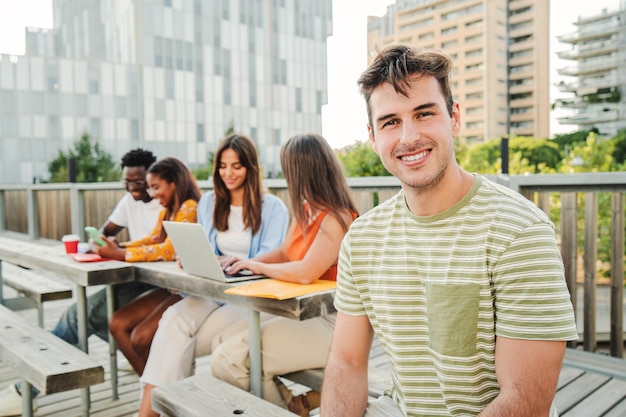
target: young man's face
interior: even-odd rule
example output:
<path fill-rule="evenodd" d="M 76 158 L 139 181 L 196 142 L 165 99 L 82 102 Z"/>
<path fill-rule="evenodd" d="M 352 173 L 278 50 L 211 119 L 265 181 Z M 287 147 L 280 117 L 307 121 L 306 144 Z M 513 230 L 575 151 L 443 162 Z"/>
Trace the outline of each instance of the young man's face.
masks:
<path fill-rule="evenodd" d="M 436 186 L 444 176 L 449 165 L 454 162 L 454 138 L 458 135 L 460 124 L 460 112 L 458 103 L 454 103 L 452 117 L 448 112 L 445 101 L 436 79 L 431 76 L 415 77 L 407 90 L 408 97 L 396 92 L 391 84 L 385 83 L 375 89 L 370 98 L 370 105 L 372 121 L 368 128 L 373 147 L 388 171 L 401 180 L 404 185 L 419 190 L 428 190 Z"/>
<path fill-rule="evenodd" d="M 127 191 L 130 192 L 134 199 L 138 201 L 149 201 L 151 198 L 147 191 L 148 188 L 146 180 L 146 175 L 147 173 L 145 167 L 142 166 L 138 167 L 123 167 L 123 180 Z"/>

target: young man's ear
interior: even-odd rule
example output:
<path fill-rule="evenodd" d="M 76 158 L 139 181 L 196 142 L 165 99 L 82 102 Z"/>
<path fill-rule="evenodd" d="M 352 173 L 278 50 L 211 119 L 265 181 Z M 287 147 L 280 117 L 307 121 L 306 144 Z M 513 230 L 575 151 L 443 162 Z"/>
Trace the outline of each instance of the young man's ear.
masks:
<path fill-rule="evenodd" d="M 453 133 L 454 137 L 458 136 L 461 126 L 461 121 L 460 106 L 459 102 L 455 101 L 453 104 L 452 111 L 452 125 Z"/>
<path fill-rule="evenodd" d="M 373 149 L 376 154 L 378 154 L 376 146 L 376 142 L 373 129 L 369 123 L 367 126 L 369 139 L 371 143 Z"/>

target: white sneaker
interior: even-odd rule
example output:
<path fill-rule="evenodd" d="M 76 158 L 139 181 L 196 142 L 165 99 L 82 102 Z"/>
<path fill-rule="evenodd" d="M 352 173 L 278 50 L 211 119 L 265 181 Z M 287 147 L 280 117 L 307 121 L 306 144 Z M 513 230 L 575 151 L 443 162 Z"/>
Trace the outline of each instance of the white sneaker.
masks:
<path fill-rule="evenodd" d="M 128 361 L 125 357 L 123 357 L 119 359 L 118 360 L 117 366 L 119 371 L 132 372 L 134 372 L 134 370 Z"/>
<path fill-rule="evenodd" d="M 22 398 L 13 383 L 10 386 L 0 392 L 0 417 L 18 416 L 22 416 Z M 35 401 L 33 401 L 33 411 L 37 409 L 37 405 Z"/>

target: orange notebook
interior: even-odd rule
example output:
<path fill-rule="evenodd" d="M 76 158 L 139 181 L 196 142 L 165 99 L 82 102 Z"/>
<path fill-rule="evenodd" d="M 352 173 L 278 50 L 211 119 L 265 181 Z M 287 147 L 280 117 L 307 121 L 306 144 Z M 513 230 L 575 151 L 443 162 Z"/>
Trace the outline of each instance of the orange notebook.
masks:
<path fill-rule="evenodd" d="M 310 284 L 297 284 L 274 279 L 261 279 L 246 284 L 233 287 L 224 291 L 226 294 L 239 295 L 254 297 L 271 298 L 280 300 L 292 298 L 303 295 L 332 289 L 336 289 L 336 282 L 327 280 L 317 280 Z"/>

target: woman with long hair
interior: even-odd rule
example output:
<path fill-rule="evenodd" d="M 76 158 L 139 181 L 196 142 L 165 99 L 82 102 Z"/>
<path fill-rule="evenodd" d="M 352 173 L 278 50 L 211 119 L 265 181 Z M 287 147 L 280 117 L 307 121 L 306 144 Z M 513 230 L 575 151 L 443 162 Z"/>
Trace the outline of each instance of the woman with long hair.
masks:
<path fill-rule="evenodd" d="M 148 170 L 146 178 L 151 196 L 159 201 L 163 207 L 156 225 L 149 235 L 139 240 L 116 244 L 112 241 L 105 240 L 106 245 L 95 249 L 103 257 L 131 262 L 173 261 L 175 257 L 174 248 L 161 223 L 165 220 L 184 222 L 197 222 L 197 208 L 201 193 L 194 176 L 185 164 L 176 158 L 168 157 L 155 162 Z M 114 313 L 109 324 L 109 330 L 134 370 L 141 376 L 158 321 L 166 308 L 180 300 L 181 296 L 161 288 L 156 288 L 142 294 Z"/>
<path fill-rule="evenodd" d="M 318 279 L 335 280 L 340 243 L 357 213 L 351 197 L 351 193 L 338 159 L 325 139 L 318 134 L 312 133 L 292 137 L 282 147 L 280 156 L 282 169 L 287 183 L 293 214 L 293 219 L 283 243 L 279 248 L 248 260 L 238 260 L 231 265 L 232 273 L 244 269 L 280 280 L 302 284 L 309 284 Z M 331 314 L 323 317 L 300 321 L 275 316 L 263 321 L 261 326 L 263 377 L 263 398 L 284 407 L 285 402 L 272 378 L 292 372 L 325 366 L 330 347 L 336 314 Z M 219 344 L 213 352 L 211 367 L 213 375 L 242 389 L 249 390 L 249 358 L 247 323 L 246 319 L 238 326 L 228 328 L 214 340 Z"/>
<path fill-rule="evenodd" d="M 288 224 L 288 211 L 280 199 L 263 192 L 258 157 L 254 144 L 249 137 L 233 134 L 222 140 L 215 154 L 213 174 L 213 190 L 203 195 L 198 206 L 198 222 L 203 226 L 212 245 L 224 265 L 229 264 L 232 259 L 242 259 L 259 256 L 278 247 L 282 243 Z M 211 353 L 214 336 L 246 317 L 247 312 L 245 308 L 217 302 L 205 297 L 187 296 L 166 310 L 159 323 L 142 377 L 143 391 L 139 415 L 144 417 L 157 415 L 151 408 L 151 392 L 154 387 L 180 380 L 193 374 L 195 357 Z"/>

